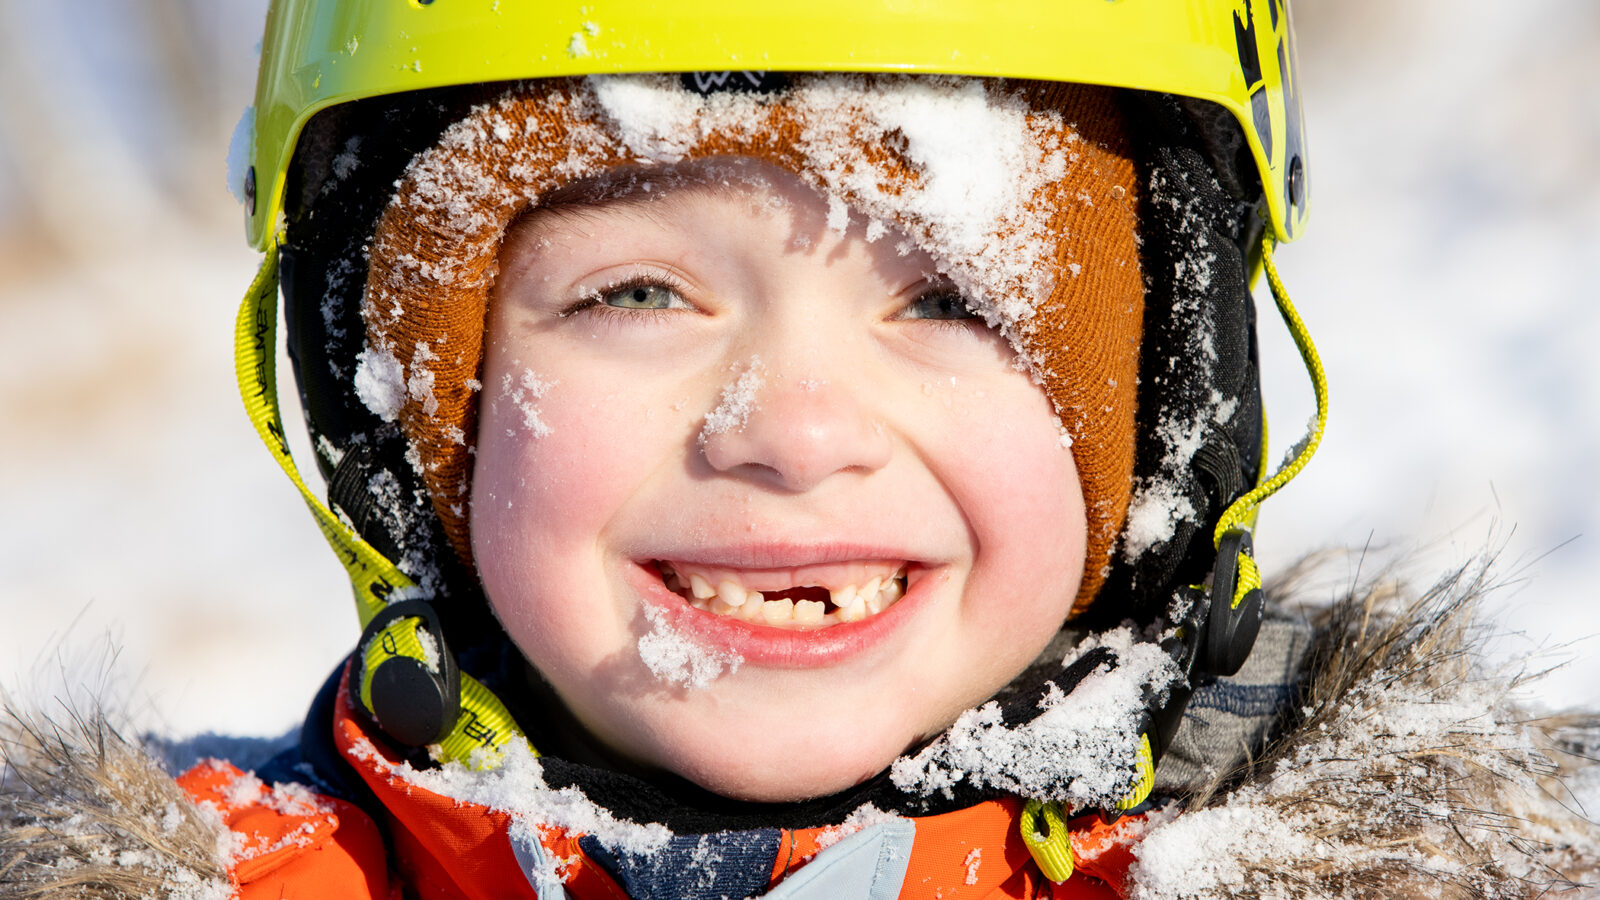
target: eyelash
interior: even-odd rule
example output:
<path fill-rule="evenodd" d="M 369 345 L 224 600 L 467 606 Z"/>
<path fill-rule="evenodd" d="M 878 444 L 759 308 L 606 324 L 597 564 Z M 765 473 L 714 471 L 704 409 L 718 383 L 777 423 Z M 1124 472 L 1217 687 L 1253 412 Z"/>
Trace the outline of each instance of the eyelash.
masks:
<path fill-rule="evenodd" d="M 960 318 L 958 319 L 924 319 L 914 320 L 922 327 L 926 328 L 930 327 L 942 331 L 957 332 L 972 332 L 976 326 L 980 326 L 984 324 L 982 319 Z"/>
<path fill-rule="evenodd" d="M 681 298 L 690 290 L 684 282 L 668 273 L 642 273 L 629 276 L 592 292 L 583 299 L 558 312 L 559 319 L 579 314 L 595 317 L 608 324 L 660 323 L 666 316 L 683 310 L 628 309 L 605 303 L 604 296 L 614 292 L 649 287 L 661 287 L 673 291 Z M 918 318 L 905 320 L 917 322 L 920 327 L 948 333 L 971 333 L 974 324 L 983 325 L 983 318 Z"/>
<path fill-rule="evenodd" d="M 668 273 L 641 273 L 626 277 L 589 293 L 581 300 L 557 312 L 558 318 L 565 318 L 577 314 L 596 316 L 611 322 L 640 321 L 641 316 L 648 320 L 656 320 L 665 315 L 684 311 L 673 309 L 630 309 L 614 306 L 604 302 L 605 296 L 614 292 L 642 288 L 655 287 L 666 288 L 688 302 L 685 296 L 690 289 L 683 281 Z"/>
<path fill-rule="evenodd" d="M 939 318 L 906 317 L 903 321 L 914 322 L 921 328 L 932 328 L 937 331 L 949 333 L 956 332 L 971 334 L 977 328 L 988 328 L 982 316 L 975 316 L 969 317 Z M 931 294 L 944 292 L 951 289 L 946 285 L 931 286 L 912 299 L 911 304 L 919 302 Z"/>

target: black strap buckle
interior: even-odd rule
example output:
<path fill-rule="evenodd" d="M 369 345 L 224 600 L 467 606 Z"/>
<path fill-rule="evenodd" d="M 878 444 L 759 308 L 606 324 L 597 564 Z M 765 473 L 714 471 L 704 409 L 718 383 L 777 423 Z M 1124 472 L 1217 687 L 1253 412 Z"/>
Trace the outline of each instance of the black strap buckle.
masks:
<path fill-rule="evenodd" d="M 365 649 L 386 627 L 401 618 L 420 618 L 439 651 L 438 671 L 434 671 L 424 661 L 390 651 L 372 670 L 369 690 L 371 708 L 365 710 L 384 733 L 399 743 L 410 746 L 422 746 L 437 742 L 449 734 L 460 714 L 460 677 L 457 662 L 446 644 L 437 615 L 427 602 L 415 598 L 389 604 L 368 623 L 357 645 L 352 691 L 360 707 L 360 687 L 365 677 Z"/>
<path fill-rule="evenodd" d="M 1174 635 L 1163 642 L 1163 648 L 1173 657 L 1184 677 L 1170 688 L 1163 703 L 1150 702 L 1147 721 L 1154 761 L 1159 762 L 1177 731 L 1194 689 L 1215 677 L 1236 674 L 1253 649 L 1265 610 L 1265 594 L 1259 587 L 1247 591 L 1236 608 L 1232 602 L 1238 586 L 1240 553 L 1251 555 L 1253 546 L 1249 532 L 1234 528 L 1225 534 L 1219 546 L 1210 590 L 1185 585 L 1178 590 L 1187 604 L 1172 624 Z"/>
<path fill-rule="evenodd" d="M 1260 588 L 1252 588 L 1234 605 L 1234 598 L 1238 590 L 1240 556 L 1253 554 L 1253 543 L 1249 532 L 1238 528 L 1226 532 L 1220 541 L 1213 575 L 1203 663 L 1206 671 L 1215 676 L 1228 676 L 1237 673 L 1249 655 L 1257 638 L 1265 607 L 1265 594 Z"/>

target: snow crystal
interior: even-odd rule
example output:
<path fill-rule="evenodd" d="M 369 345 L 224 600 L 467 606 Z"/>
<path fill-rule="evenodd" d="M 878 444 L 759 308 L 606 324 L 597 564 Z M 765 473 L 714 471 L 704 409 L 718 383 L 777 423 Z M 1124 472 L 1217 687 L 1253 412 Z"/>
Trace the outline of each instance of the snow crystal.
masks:
<path fill-rule="evenodd" d="M 998 788 L 1027 797 L 1068 803 L 1073 809 L 1106 808 L 1125 795 L 1135 780 L 1140 735 L 1137 727 L 1149 696 L 1161 696 L 1180 676 L 1172 659 L 1156 644 L 1141 640 L 1126 626 L 1081 643 L 1063 663 L 1065 667 L 1092 650 L 1107 648 L 1115 653 L 1116 665 L 1101 664 L 1067 694 L 1054 687 L 1040 702 L 1041 714 L 1016 726 L 1005 725 L 999 704 L 993 701 L 963 713 L 947 733 L 915 755 L 896 759 L 890 775 L 899 789 L 924 796 L 937 792 L 949 794 L 957 783 Z"/>
<path fill-rule="evenodd" d="M 829 230 L 840 235 L 845 235 L 848 230 L 850 218 L 849 213 L 849 207 L 843 199 L 836 196 L 829 196 L 828 201 L 828 210 L 826 220 L 826 225 Z"/>
<path fill-rule="evenodd" d="M 439 673 L 441 660 L 438 644 L 431 632 L 424 628 L 420 628 L 415 631 L 415 636 L 423 655 L 423 661 L 429 669 Z"/>
<path fill-rule="evenodd" d="M 1225 425 L 1232 420 L 1239 403 L 1238 398 L 1229 398 L 1225 400 L 1219 391 L 1213 390 L 1211 396 L 1213 411 L 1213 421 L 1220 425 Z"/>
<path fill-rule="evenodd" d="M 1207 403 L 1190 412 L 1191 416 L 1167 415 L 1158 422 L 1154 433 L 1163 444 L 1163 454 L 1157 474 L 1136 487 L 1131 500 L 1123 537 L 1122 552 L 1125 560 L 1133 562 L 1150 549 L 1173 539 L 1179 521 L 1195 521 L 1199 514 L 1183 486 L 1190 480 L 1194 457 L 1205 443 L 1213 423 L 1222 424 L 1231 419 L 1238 401 L 1224 401 L 1220 392 L 1212 391 Z"/>
<path fill-rule="evenodd" d="M 431 416 L 437 412 L 439 404 L 434 394 L 435 374 L 429 369 L 425 367 L 424 363 L 438 359 L 426 342 L 420 342 L 416 345 L 411 362 L 411 374 L 407 382 L 407 392 L 411 399 L 422 403 L 424 414 Z"/>
<path fill-rule="evenodd" d="M 295 782 L 276 782 L 260 796 L 258 802 L 283 815 L 289 816 L 306 817 L 329 812 L 333 810 L 320 797 L 305 785 Z"/>
<path fill-rule="evenodd" d="M 700 437 L 701 444 L 705 442 L 709 436 L 740 429 L 745 425 L 750 415 L 756 408 L 756 393 L 764 384 L 764 369 L 759 356 L 752 356 L 751 360 L 733 383 L 724 387 L 719 397 L 718 405 L 706 416 Z"/>
<path fill-rule="evenodd" d="M 1170 482 L 1158 481 L 1143 489 L 1136 491 L 1130 503 L 1123 532 L 1123 553 L 1129 561 L 1136 559 L 1149 549 L 1173 539 L 1178 521 L 1191 521 L 1198 515 L 1189 498 Z"/>
<path fill-rule="evenodd" d="M 359 353 L 353 385 L 358 397 L 367 408 L 385 422 L 395 421 L 405 401 L 407 390 L 403 367 L 389 350 L 368 345 Z"/>
<path fill-rule="evenodd" d="M 903 820 L 903 817 L 896 813 L 879 809 L 874 804 L 867 802 L 853 810 L 839 825 L 826 828 L 819 832 L 816 839 L 817 852 L 825 850 L 846 838 L 865 829 L 876 825 Z"/>
<path fill-rule="evenodd" d="M 1159 897 L 1210 897 L 1226 895 L 1245 883 L 1239 847 L 1250 847 L 1252 857 L 1285 860 L 1316 857 L 1317 848 L 1309 837 L 1288 827 L 1280 816 L 1248 805 L 1231 806 L 1191 811 L 1150 832 L 1133 850 L 1137 860 L 1129 875 L 1141 894 Z"/>
<path fill-rule="evenodd" d="M 709 648 L 671 627 L 662 611 L 647 605 L 643 610 L 652 628 L 638 640 L 639 657 L 657 678 L 673 686 L 696 689 L 706 688 L 725 672 L 731 674 L 743 664 L 743 658 L 736 653 Z"/>
<path fill-rule="evenodd" d="M 990 103 L 985 83 L 975 80 L 950 81 L 917 79 L 907 82 L 898 93 L 876 108 L 887 131 L 905 135 L 908 157 L 924 166 L 924 178 L 918 202 L 920 214 L 955 230 L 948 236 L 960 245 L 978 250 L 988 242 L 993 221 L 1005 219 L 1008 208 L 1017 199 L 1015 179 L 1032 160 L 1027 145 L 1029 137 L 1021 110 L 997 108 Z"/>
<path fill-rule="evenodd" d="M 476 770 L 455 761 L 447 761 L 437 769 L 419 770 L 403 761 L 390 763 L 368 740 L 361 738 L 351 748 L 352 755 L 389 772 L 409 784 L 461 802 L 482 805 L 511 815 L 512 829 L 526 835 L 530 829 L 553 828 L 561 829 L 572 835 L 589 834 L 614 851 L 638 855 L 649 854 L 664 848 L 674 835 L 665 826 L 653 823 L 642 825 L 615 817 L 611 812 L 592 802 L 578 787 L 551 788 L 543 779 L 542 766 L 525 739 L 515 738 L 503 746 L 498 767 Z M 558 866 L 570 865 L 570 861 L 559 861 Z M 559 879 L 563 872 L 548 873 Z"/>
<path fill-rule="evenodd" d="M 967 855 L 963 862 L 966 872 L 964 883 L 969 886 L 978 884 L 978 872 L 981 865 L 982 853 L 981 848 L 973 848 Z"/>
<path fill-rule="evenodd" d="M 698 129 L 692 126 L 695 115 L 704 105 L 703 98 L 680 89 L 669 80 L 632 77 L 591 76 L 588 82 L 596 97 L 619 130 L 622 143 L 639 153 L 649 148 L 655 152 L 645 152 L 646 157 L 663 162 L 677 161 L 689 148 Z"/>
<path fill-rule="evenodd" d="M 393 513 L 399 509 L 401 491 L 398 480 L 393 473 L 386 469 L 382 469 L 370 475 L 367 486 L 368 491 L 381 509 Z"/>
<path fill-rule="evenodd" d="M 502 376 L 501 394 L 520 409 L 523 416 L 522 425 L 532 437 L 542 438 L 554 432 L 542 418 L 536 401 L 544 397 L 556 382 L 543 380 L 530 368 L 524 368 L 521 378 L 514 380 L 510 372 Z M 508 436 L 514 433 L 508 430 Z"/>
<path fill-rule="evenodd" d="M 318 434 L 316 445 L 318 454 L 331 465 L 337 467 L 344 457 L 344 451 L 335 446 L 325 435 Z"/>
<path fill-rule="evenodd" d="M 169 802 L 164 806 L 161 821 L 161 830 L 164 835 L 175 835 L 187 820 L 179 806 L 174 802 Z"/>
<path fill-rule="evenodd" d="M 316 823 L 308 821 L 285 833 L 275 841 L 269 841 L 267 835 L 259 833 L 246 834 L 239 832 L 234 833 L 234 843 L 231 849 L 230 860 L 235 864 L 271 854 L 290 846 L 305 848 L 311 846 L 317 830 Z"/>
<path fill-rule="evenodd" d="M 342 152 L 333 159 L 331 166 L 334 179 L 341 181 L 348 178 L 358 166 L 360 161 L 359 153 L 362 137 L 358 135 L 352 137 L 346 142 Z"/>
<path fill-rule="evenodd" d="M 246 188 L 251 160 L 251 154 L 255 140 L 256 112 L 254 106 L 247 106 L 243 111 L 231 136 L 226 161 L 226 176 L 228 189 L 239 203 L 248 203 L 249 199 Z"/>
<path fill-rule="evenodd" d="M 253 775 L 248 773 L 242 773 L 234 778 L 219 792 L 225 803 L 234 807 L 251 805 L 259 798 L 265 788 L 264 783 Z"/>

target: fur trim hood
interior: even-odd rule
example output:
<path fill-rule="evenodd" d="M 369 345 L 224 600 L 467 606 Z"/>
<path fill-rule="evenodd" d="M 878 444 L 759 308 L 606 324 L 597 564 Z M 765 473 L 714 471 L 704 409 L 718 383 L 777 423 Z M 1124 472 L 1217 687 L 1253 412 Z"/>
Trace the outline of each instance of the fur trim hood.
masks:
<path fill-rule="evenodd" d="M 1277 737 L 1246 765 L 1191 781 L 1179 814 L 1158 811 L 1147 820 L 1123 894 L 1151 900 L 1190 897 L 1600 897 L 1600 710 L 1531 718 L 1513 696 L 1526 677 L 1491 668 L 1479 654 L 1489 630 L 1478 618 L 1479 601 L 1493 585 L 1487 564 L 1454 571 L 1421 596 L 1405 594 L 1385 579 L 1372 579 L 1326 606 L 1302 608 L 1315 627 L 1297 700 L 1283 714 Z M 130 739 L 99 709 L 54 719 L 5 700 L 7 718 L 0 726 L 6 764 L 0 787 L 0 900 L 40 897 L 115 898 L 139 897 L 226 898 L 234 892 L 229 875 L 241 852 L 214 808 L 191 803 L 154 755 L 161 749 Z"/>

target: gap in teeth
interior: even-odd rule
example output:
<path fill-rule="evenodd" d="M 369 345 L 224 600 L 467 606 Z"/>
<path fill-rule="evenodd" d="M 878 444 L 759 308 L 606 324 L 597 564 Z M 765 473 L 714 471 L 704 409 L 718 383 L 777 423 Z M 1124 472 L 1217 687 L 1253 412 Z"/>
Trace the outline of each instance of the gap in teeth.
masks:
<path fill-rule="evenodd" d="M 902 567 L 889 578 L 875 577 L 862 585 L 848 585 L 833 589 L 815 585 L 800 585 L 775 591 L 749 591 L 733 581 L 712 585 L 698 574 L 690 574 L 686 580 L 667 563 L 656 563 L 665 585 L 699 610 L 761 624 L 796 627 L 824 627 L 858 621 L 881 612 L 899 600 L 906 591 L 906 570 Z"/>

